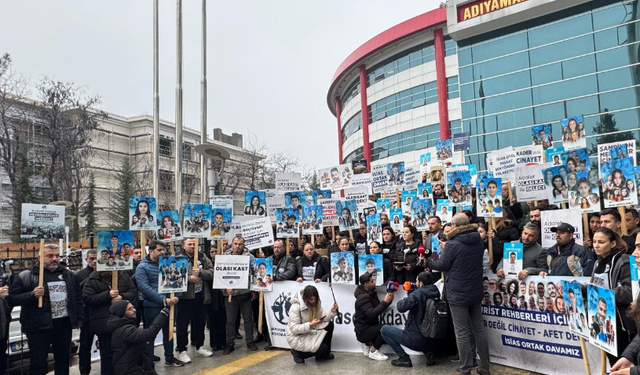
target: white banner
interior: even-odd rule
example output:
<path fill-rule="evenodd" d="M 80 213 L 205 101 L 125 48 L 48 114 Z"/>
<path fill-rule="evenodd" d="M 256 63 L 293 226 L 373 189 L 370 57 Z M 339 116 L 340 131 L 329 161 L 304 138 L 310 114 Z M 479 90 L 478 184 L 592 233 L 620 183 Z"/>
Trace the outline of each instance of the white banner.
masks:
<path fill-rule="evenodd" d="M 343 189 L 351 186 L 351 177 L 352 179 L 351 165 L 346 165 L 346 164 L 318 170 L 318 174 L 320 177 L 320 185 L 322 190 L 328 189 L 337 190 Z"/>
<path fill-rule="evenodd" d="M 249 289 L 250 262 L 250 256 L 236 255 L 216 255 L 215 260 L 214 272 L 213 289 Z"/>
<path fill-rule="evenodd" d="M 286 192 L 292 192 L 301 190 L 301 173 L 282 173 L 276 172 L 276 189 L 280 195 Z"/>
<path fill-rule="evenodd" d="M 541 145 L 530 145 L 528 146 L 515 147 L 514 149 L 516 156 L 516 165 L 525 165 L 534 163 L 538 164 L 543 162 L 543 150 Z"/>
<path fill-rule="evenodd" d="M 422 182 L 420 171 L 420 166 L 414 165 L 405 168 L 405 190 L 417 190 L 417 184 Z"/>
<path fill-rule="evenodd" d="M 492 152 L 487 154 L 487 166 L 489 171 L 493 172 L 494 177 L 499 177 L 503 179 L 503 182 L 514 181 L 515 179 L 516 154 L 512 146 Z"/>
<path fill-rule="evenodd" d="M 245 241 L 245 247 L 251 250 L 273 245 L 274 240 L 272 227 L 271 224 L 271 220 L 267 217 L 256 219 L 243 222 L 241 226 L 242 235 Z"/>
<path fill-rule="evenodd" d="M 353 175 L 352 178 L 351 182 L 351 186 L 352 188 L 361 187 L 367 187 L 367 190 L 368 194 L 373 194 L 372 185 L 372 173 L 363 173 L 361 174 Z"/>
<path fill-rule="evenodd" d="M 360 186 L 362 187 L 354 188 L 344 189 L 345 199 L 348 200 L 356 199 L 357 208 L 358 212 L 362 212 L 365 208 L 371 206 L 367 204 L 368 200 L 369 193 L 368 192 L 368 188 L 364 186 Z"/>
<path fill-rule="evenodd" d="M 276 208 L 285 208 L 285 200 L 283 195 L 280 195 L 276 189 L 265 189 L 266 195 L 266 199 L 267 215 L 273 224 L 276 222 Z"/>
<path fill-rule="evenodd" d="M 386 165 L 377 165 L 372 167 L 372 181 L 373 189 L 374 193 L 379 193 L 385 191 L 389 184 L 388 183 L 387 172 Z"/>
<path fill-rule="evenodd" d="M 336 209 L 336 202 L 340 201 L 340 198 L 326 198 L 324 199 L 318 199 L 318 204 L 322 205 L 323 209 L 322 213 L 323 223 L 323 227 L 339 226 L 338 215 Z"/>
<path fill-rule="evenodd" d="M 542 171 L 542 170 L 551 167 L 551 163 L 547 163 L 528 166 L 524 165 L 517 165 L 515 169 L 516 181 L 516 197 L 518 202 L 534 201 L 547 199 L 546 184 L 545 186 Z"/>
<path fill-rule="evenodd" d="M 21 238 L 32 238 L 45 239 L 64 238 L 65 232 L 65 206 L 51 205 L 46 205 L 23 203 L 22 206 L 21 231 Z M 156 224 L 154 220 L 153 224 Z"/>
<path fill-rule="evenodd" d="M 548 248 L 553 246 L 556 244 L 555 233 L 551 232 L 551 228 L 556 226 L 563 222 L 570 224 L 575 228 L 574 238 L 577 244 L 582 245 L 583 243 L 583 226 L 581 210 L 578 208 L 574 209 L 547 210 L 541 212 L 542 238 L 542 248 Z"/>

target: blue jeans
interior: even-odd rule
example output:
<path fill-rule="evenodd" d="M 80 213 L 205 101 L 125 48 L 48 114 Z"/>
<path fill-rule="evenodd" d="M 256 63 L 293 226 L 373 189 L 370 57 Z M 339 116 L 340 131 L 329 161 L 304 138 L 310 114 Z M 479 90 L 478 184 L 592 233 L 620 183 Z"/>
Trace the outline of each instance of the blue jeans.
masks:
<path fill-rule="evenodd" d="M 173 352 L 173 339 L 171 340 L 168 339 L 169 331 L 169 319 L 166 319 L 165 323 L 162 328 L 163 342 L 165 361 L 169 361 L 175 359 Z M 148 328 L 162 309 L 162 306 L 144 306 L 144 328 Z M 149 353 L 153 359 L 154 353 L 154 339 L 149 341 Z"/>
<path fill-rule="evenodd" d="M 389 325 L 383 325 L 380 331 L 381 336 L 383 337 L 385 341 L 393 350 L 397 355 L 401 357 L 407 355 L 401 346 L 402 342 L 403 330 Z"/>

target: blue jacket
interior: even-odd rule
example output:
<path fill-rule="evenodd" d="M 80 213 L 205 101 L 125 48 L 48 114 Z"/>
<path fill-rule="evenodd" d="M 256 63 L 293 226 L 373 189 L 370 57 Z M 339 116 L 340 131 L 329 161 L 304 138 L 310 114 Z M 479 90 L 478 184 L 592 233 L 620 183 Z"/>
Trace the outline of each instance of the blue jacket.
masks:
<path fill-rule="evenodd" d="M 439 298 L 440 294 L 438 288 L 433 285 L 428 285 L 417 289 L 410 294 L 407 298 L 400 300 L 397 304 L 397 308 L 398 312 L 403 313 L 409 311 L 407 315 L 407 319 L 403 333 L 402 344 L 416 351 L 430 351 L 429 346 L 430 339 L 425 338 L 420 331 L 420 326 L 425 313 L 425 308 L 427 299 L 432 298 Z"/>
<path fill-rule="evenodd" d="M 143 295 L 145 308 L 147 306 L 164 306 L 164 301 L 167 296 L 158 292 L 158 281 L 159 265 L 157 262 L 153 262 L 148 255 L 140 261 L 140 263 L 136 269 L 135 277 L 138 287 L 138 291 Z"/>
<path fill-rule="evenodd" d="M 584 276 L 591 276 L 594 266 L 594 257 L 593 252 L 587 250 L 582 246 L 575 243 L 575 239 L 561 248 L 557 244 L 547 250 L 547 265 L 549 269 L 548 275 L 553 276 L 573 276 L 577 277 Z"/>
<path fill-rule="evenodd" d="M 477 230 L 477 224 L 470 224 L 453 228 L 447 233 L 448 240 L 438 262 L 430 258 L 427 259 L 427 266 L 432 269 L 445 272 L 445 298 L 450 305 L 463 306 L 469 306 L 481 303 L 484 293 L 482 282 L 483 278 L 483 265 L 484 245 Z"/>

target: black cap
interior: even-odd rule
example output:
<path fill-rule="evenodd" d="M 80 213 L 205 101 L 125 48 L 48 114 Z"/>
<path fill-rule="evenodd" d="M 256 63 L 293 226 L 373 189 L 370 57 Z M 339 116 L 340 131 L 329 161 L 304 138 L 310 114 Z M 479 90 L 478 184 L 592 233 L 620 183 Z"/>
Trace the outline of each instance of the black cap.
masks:
<path fill-rule="evenodd" d="M 124 314 L 126 310 L 127 306 L 130 302 L 127 300 L 122 300 L 116 301 L 112 303 L 109 309 L 109 312 L 113 315 L 115 315 L 121 318 L 124 317 Z"/>
<path fill-rule="evenodd" d="M 554 227 L 551 228 L 551 232 L 564 232 L 573 234 L 575 232 L 575 228 L 571 225 L 567 223 L 561 222 L 558 226 Z"/>

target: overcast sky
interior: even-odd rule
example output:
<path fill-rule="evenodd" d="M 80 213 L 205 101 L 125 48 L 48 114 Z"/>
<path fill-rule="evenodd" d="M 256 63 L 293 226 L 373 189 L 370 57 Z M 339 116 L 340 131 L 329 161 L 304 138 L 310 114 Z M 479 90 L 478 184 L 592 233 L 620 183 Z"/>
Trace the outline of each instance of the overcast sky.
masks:
<path fill-rule="evenodd" d="M 352 51 L 377 34 L 403 21 L 437 7 L 441 0 L 332 0 L 312 1 L 290 0 L 219 1 L 208 0 L 208 124 L 210 137 L 214 127 L 222 128 L 227 135 L 237 131 L 247 137 L 250 132 L 272 150 L 289 150 L 304 163 L 316 167 L 326 167 L 338 163 L 336 119 L 327 108 L 326 97 L 331 78 L 339 65 Z M 111 0 L 107 1 L 63 0 L 4 1 L 0 15 L 0 54 L 11 53 L 16 70 L 29 77 L 33 84 L 44 76 L 85 86 L 89 94 L 102 96 L 102 110 L 128 117 L 152 113 L 152 47 L 153 0 Z M 184 100 L 184 125 L 199 130 L 200 86 L 201 0 L 183 0 Z M 175 121 L 175 1 L 160 0 L 160 118 Z"/>

